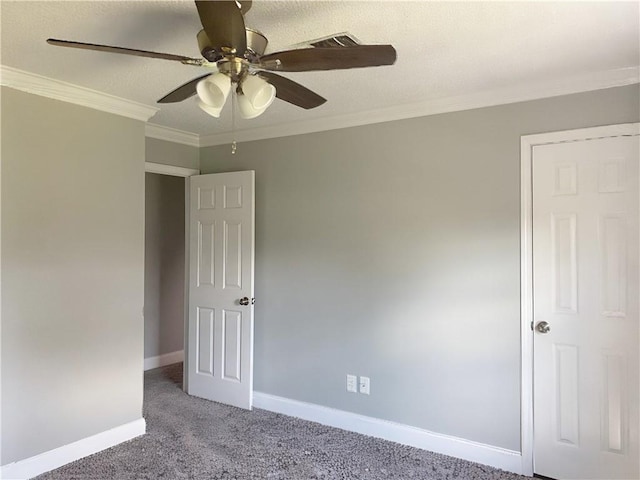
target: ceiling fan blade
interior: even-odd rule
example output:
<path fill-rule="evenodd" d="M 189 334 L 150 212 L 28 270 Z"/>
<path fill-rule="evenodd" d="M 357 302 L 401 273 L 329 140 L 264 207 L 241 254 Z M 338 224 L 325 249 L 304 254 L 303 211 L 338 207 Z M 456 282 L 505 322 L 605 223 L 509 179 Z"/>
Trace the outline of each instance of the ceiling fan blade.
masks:
<path fill-rule="evenodd" d="M 247 47 L 246 33 L 244 20 L 241 9 L 238 6 L 235 1 L 221 0 L 216 1 L 200 0 L 195 2 L 202 25 L 211 43 L 212 47 L 219 51 L 224 47 L 232 49 L 240 56 L 244 55 Z"/>
<path fill-rule="evenodd" d="M 92 50 L 130 55 L 176 61 L 186 64 L 195 65 L 202 65 L 204 60 L 184 56 L 162 53 L 127 48 L 104 45 L 62 40 L 50 38 L 46 42 L 52 45 L 67 47 Z"/>
<path fill-rule="evenodd" d="M 397 55 L 393 45 L 360 45 L 351 47 L 344 47 L 312 48 L 291 50 L 273 53 L 260 57 L 260 67 L 269 70 L 291 72 L 344 69 L 388 65 L 395 63 Z"/>
<path fill-rule="evenodd" d="M 191 97 L 197 93 L 196 88 L 198 83 L 203 79 L 212 74 L 208 73 L 189 81 L 175 89 L 160 99 L 159 99 L 157 103 L 174 103 L 179 102 Z"/>
<path fill-rule="evenodd" d="M 282 100 L 305 109 L 309 109 L 317 107 L 326 102 L 326 99 L 305 87 L 289 79 L 274 73 L 261 71 L 257 74 L 262 77 L 276 88 L 276 97 Z"/>

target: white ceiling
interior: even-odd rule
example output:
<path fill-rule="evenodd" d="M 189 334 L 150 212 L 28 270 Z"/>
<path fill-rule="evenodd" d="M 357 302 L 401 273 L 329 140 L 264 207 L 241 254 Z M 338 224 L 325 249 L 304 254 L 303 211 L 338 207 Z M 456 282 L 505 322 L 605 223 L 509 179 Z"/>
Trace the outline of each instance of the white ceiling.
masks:
<path fill-rule="evenodd" d="M 562 81 L 640 65 L 640 2 L 531 2 L 271 1 L 255 0 L 245 19 L 247 26 L 262 31 L 270 41 L 267 52 L 276 52 L 300 42 L 347 30 L 364 44 L 394 44 L 399 56 L 394 66 L 327 72 L 283 73 L 328 99 L 321 107 L 307 111 L 277 100 L 262 117 L 252 120 L 236 119 L 236 130 L 267 127 L 346 116 L 388 108 L 528 85 Z M 49 37 L 92 43 L 98 43 L 199 57 L 195 35 L 201 27 L 193 1 L 1 1 L 1 64 L 150 105 L 177 86 L 203 73 L 199 68 L 161 60 L 55 47 L 44 42 Z M 164 105 L 149 122 L 201 135 L 221 134 L 232 130 L 230 104 L 218 120 L 203 113 L 192 98 L 181 103 Z"/>

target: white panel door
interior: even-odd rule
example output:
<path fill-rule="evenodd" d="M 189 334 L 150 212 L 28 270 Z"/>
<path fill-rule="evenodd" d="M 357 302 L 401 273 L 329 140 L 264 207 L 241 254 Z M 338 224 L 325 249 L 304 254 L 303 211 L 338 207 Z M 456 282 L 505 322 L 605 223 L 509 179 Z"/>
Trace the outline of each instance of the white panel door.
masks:
<path fill-rule="evenodd" d="M 252 408 L 253 360 L 254 233 L 254 171 L 239 172 L 194 176 L 190 177 L 189 254 L 189 303 L 187 373 L 187 392 L 192 395 L 247 409 Z"/>
<path fill-rule="evenodd" d="M 639 144 L 639 136 L 616 137 L 534 146 L 533 157 L 534 395 L 534 469 L 537 474 L 559 479 L 640 479 L 639 456 L 639 300 Z"/>

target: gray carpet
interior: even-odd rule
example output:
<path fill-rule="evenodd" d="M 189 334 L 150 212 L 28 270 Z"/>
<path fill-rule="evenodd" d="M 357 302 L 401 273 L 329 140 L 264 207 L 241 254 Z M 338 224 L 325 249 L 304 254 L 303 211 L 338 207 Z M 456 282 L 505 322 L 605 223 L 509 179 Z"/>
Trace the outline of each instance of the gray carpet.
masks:
<path fill-rule="evenodd" d="M 39 480 L 78 479 L 177 479 L 238 480 L 250 479 L 297 480 L 313 479 L 336 480 L 356 479 L 361 480 L 406 479 L 443 480 L 521 480 L 526 478 L 488 467 L 465 461 L 257 409 L 251 412 L 187 396 L 181 391 L 182 363 L 145 372 L 144 414 L 148 434 L 37 477 Z"/>

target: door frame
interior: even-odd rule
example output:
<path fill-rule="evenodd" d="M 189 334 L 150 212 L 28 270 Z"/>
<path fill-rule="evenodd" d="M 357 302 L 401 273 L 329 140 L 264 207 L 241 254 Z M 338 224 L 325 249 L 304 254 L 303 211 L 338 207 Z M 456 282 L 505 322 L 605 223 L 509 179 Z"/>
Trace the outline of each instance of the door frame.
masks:
<path fill-rule="evenodd" d="M 189 268 L 190 264 L 189 251 L 189 241 L 190 237 L 189 224 L 189 203 L 190 199 L 189 190 L 189 177 L 200 174 L 200 170 L 189 168 L 162 164 L 151 162 L 145 162 L 145 173 L 152 173 L 164 175 L 175 176 L 184 178 L 185 207 L 185 262 L 184 271 L 185 275 L 183 280 L 184 288 L 183 327 L 183 349 L 184 353 L 183 368 L 183 390 L 187 392 L 187 387 L 188 337 L 188 320 Z"/>
<path fill-rule="evenodd" d="M 533 353 L 533 331 L 532 327 L 533 317 L 533 220 L 532 216 L 533 202 L 533 178 L 532 174 L 533 160 L 533 147 L 540 145 L 571 142 L 601 138 L 640 135 L 640 123 L 620 124 L 521 136 L 521 157 L 520 161 L 521 175 L 521 243 L 520 247 L 521 265 L 521 429 L 522 475 L 534 475 L 534 440 L 533 417 L 534 408 L 533 393 Z"/>

